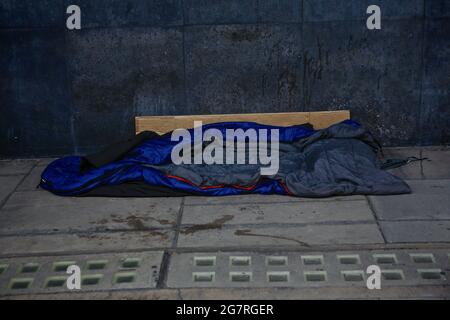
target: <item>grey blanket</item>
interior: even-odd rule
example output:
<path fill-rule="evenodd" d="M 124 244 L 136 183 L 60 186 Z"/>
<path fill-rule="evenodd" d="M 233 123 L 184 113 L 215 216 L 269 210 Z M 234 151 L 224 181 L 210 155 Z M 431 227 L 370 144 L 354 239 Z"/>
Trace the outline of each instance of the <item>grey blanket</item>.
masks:
<path fill-rule="evenodd" d="M 378 145 L 369 132 L 362 127 L 356 128 L 347 124 L 341 123 L 319 131 L 307 138 L 290 143 L 280 143 L 279 154 L 279 171 L 271 177 L 284 183 L 292 195 L 306 197 L 322 197 L 336 195 L 369 194 L 393 194 L 410 193 L 410 187 L 401 179 L 380 168 L 381 164 L 377 156 L 379 149 Z M 179 165 L 154 166 L 165 173 L 184 178 L 199 186 L 224 185 L 252 186 L 263 178 L 260 174 L 260 165 L 256 164 L 226 165 L 183 164 Z"/>

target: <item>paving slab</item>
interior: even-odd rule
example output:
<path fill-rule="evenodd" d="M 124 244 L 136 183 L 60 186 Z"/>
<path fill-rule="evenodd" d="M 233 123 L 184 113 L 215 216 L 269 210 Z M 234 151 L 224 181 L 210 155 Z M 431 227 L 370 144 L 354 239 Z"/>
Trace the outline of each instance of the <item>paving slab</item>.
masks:
<path fill-rule="evenodd" d="M 383 243 L 383 239 L 376 224 L 372 223 L 339 224 L 327 225 L 301 225 L 295 226 L 291 224 L 287 224 L 267 227 L 244 225 L 246 226 L 233 226 L 223 227 L 219 224 L 214 224 L 187 226 L 182 226 L 178 240 L 178 247 L 230 247 L 251 246 L 267 246 L 288 245 L 306 247 L 314 245 L 359 244 Z"/>
<path fill-rule="evenodd" d="M 126 232 L 102 232 L 70 234 L 33 235 L 11 236 L 4 236 L 0 237 L 0 256 L 17 255 L 48 254 L 61 254 L 84 253 L 108 251 L 112 251 L 117 252 L 129 250 L 146 250 L 154 248 L 159 248 L 170 247 L 174 236 L 174 232 L 166 229 L 161 230 Z"/>
<path fill-rule="evenodd" d="M 185 205 L 203 205 L 234 204 L 244 204 L 267 203 L 275 203 L 298 202 L 306 202 L 311 201 L 315 202 L 322 201 L 346 201 L 363 200 L 366 198 L 360 195 L 350 196 L 341 196 L 322 198 L 305 198 L 289 196 L 279 195 L 269 195 L 251 194 L 246 195 L 241 195 L 229 196 L 215 197 L 189 196 L 185 198 Z"/>
<path fill-rule="evenodd" d="M 421 179 L 423 178 L 420 161 L 415 161 L 398 168 L 388 170 L 388 172 L 403 179 Z M 410 157 L 415 157 L 420 158 L 421 154 L 421 149 L 418 147 L 400 147 L 398 148 L 386 148 L 382 150 L 386 159 L 404 159 Z"/>
<path fill-rule="evenodd" d="M 17 190 L 20 191 L 45 191 L 45 190 L 38 188 L 39 182 L 40 184 L 41 175 L 44 170 L 46 167 L 46 165 L 42 165 L 39 163 L 40 164 L 36 165 L 26 177 L 22 183 L 18 186 Z"/>
<path fill-rule="evenodd" d="M 23 176 L 21 175 L 17 175 L 13 176 L 0 176 L 0 206 L 10 194 L 12 192 L 13 192 L 16 187 L 23 178 Z"/>
<path fill-rule="evenodd" d="M 428 158 L 432 161 L 423 161 L 423 172 L 425 179 L 450 179 L 450 147 L 429 147 L 427 148 L 423 148 L 422 152 L 422 156 Z"/>
<path fill-rule="evenodd" d="M 39 158 L 38 160 L 38 164 L 36 165 L 43 166 L 47 166 L 54 161 L 58 159 L 59 158 Z"/>
<path fill-rule="evenodd" d="M 163 227 L 167 228 L 174 226 L 181 203 L 182 198 L 77 198 L 56 196 L 48 192 L 23 191 L 14 193 L 0 211 L 0 235 L 9 234 L 55 232 L 69 232 L 115 230 L 142 230 L 148 228 Z"/>
<path fill-rule="evenodd" d="M 329 221 L 373 221 L 374 217 L 368 204 L 369 203 L 365 200 L 345 201 L 298 202 L 276 203 L 270 203 L 211 205 L 193 205 L 184 207 L 182 222 L 184 224 L 208 224 L 225 219 L 224 224 L 270 224 L 282 222 L 285 223 L 313 223 Z"/>
<path fill-rule="evenodd" d="M 66 270 L 71 264 L 80 267 L 81 273 L 81 290 L 86 291 L 155 288 L 158 282 L 163 254 L 162 250 L 153 252 L 100 253 L 85 255 L 24 257 L 20 258 L 0 259 L 0 263 L 3 267 L 3 271 L 0 275 L 0 296 L 12 294 L 53 293 L 58 292 L 65 293 L 69 292 L 66 282 L 68 276 Z M 24 284 L 18 288 L 13 284 L 18 282 Z"/>
<path fill-rule="evenodd" d="M 341 251 L 295 251 L 285 252 L 281 251 L 255 252 L 212 252 L 176 253 L 171 256 L 167 284 L 171 288 L 208 287 L 346 287 L 366 287 L 367 267 L 374 264 L 380 266 L 382 277 L 382 288 L 392 286 L 445 285 L 450 286 L 450 269 L 449 250 L 445 249 L 437 250 L 363 250 Z"/>
<path fill-rule="evenodd" d="M 14 175 L 27 174 L 31 169 L 37 162 L 37 160 L 0 160 L 0 175 Z"/>
<path fill-rule="evenodd" d="M 423 219 L 433 220 L 446 219 L 450 219 L 450 180 L 411 180 L 406 182 L 411 186 L 412 194 L 385 196 L 369 196 L 370 201 L 379 220 L 400 220 Z"/>
<path fill-rule="evenodd" d="M 414 243 L 429 242 L 450 243 L 450 221 L 380 221 L 379 223 L 383 233 L 388 243 Z"/>

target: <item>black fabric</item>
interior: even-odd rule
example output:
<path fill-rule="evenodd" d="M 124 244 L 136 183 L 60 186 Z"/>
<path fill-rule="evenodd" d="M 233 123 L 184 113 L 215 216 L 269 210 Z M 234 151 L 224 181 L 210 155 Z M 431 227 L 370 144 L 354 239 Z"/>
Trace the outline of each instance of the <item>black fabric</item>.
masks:
<path fill-rule="evenodd" d="M 191 193 L 175 189 L 170 188 L 163 186 L 156 186 L 147 184 L 143 181 L 131 181 L 116 185 L 108 185 L 100 186 L 80 195 L 80 196 L 85 197 L 174 197 L 187 196 L 198 195 L 195 193 Z"/>
<path fill-rule="evenodd" d="M 111 145 L 107 148 L 99 152 L 82 157 L 80 168 L 80 171 L 83 172 L 93 168 L 97 168 L 107 164 L 118 160 L 121 158 L 132 149 L 137 146 L 141 143 L 146 140 L 155 138 L 160 136 L 158 134 L 152 131 L 144 131 L 133 137 L 127 140 L 116 143 Z"/>
<path fill-rule="evenodd" d="M 144 141 L 158 137 L 162 137 L 155 132 L 151 131 L 145 131 L 136 135 L 131 138 L 124 141 L 118 142 L 109 146 L 105 149 L 99 152 L 87 155 L 82 158 L 80 167 L 80 171 L 83 172 L 93 168 L 97 168 L 107 164 L 111 163 L 120 159 L 135 147 Z M 314 128 L 310 123 L 306 123 L 301 125 L 307 128 L 312 129 Z M 166 133 L 162 136 L 171 135 L 172 131 Z"/>

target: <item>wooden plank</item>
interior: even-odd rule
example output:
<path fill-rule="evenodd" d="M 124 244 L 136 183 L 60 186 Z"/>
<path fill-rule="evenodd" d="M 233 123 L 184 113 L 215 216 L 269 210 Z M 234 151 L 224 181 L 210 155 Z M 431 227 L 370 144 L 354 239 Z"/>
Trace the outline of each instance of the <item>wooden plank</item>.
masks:
<path fill-rule="evenodd" d="M 325 128 L 331 125 L 345 120 L 350 119 L 350 110 L 340 110 L 338 111 L 304 112 L 274 113 L 233 114 L 196 115 L 172 116 L 140 116 L 135 118 L 136 130 L 136 134 L 148 130 L 154 131 L 160 133 L 165 133 L 180 128 L 192 128 L 195 121 L 201 121 L 205 124 L 218 122 L 241 121 L 255 122 L 263 124 L 281 126 L 288 126 L 309 123 L 313 125 L 315 129 Z"/>
<path fill-rule="evenodd" d="M 348 110 L 344 110 L 342 111 L 332 111 L 314 112 L 310 112 L 310 117 L 309 121 L 313 126 L 316 129 L 321 129 L 326 128 L 333 124 L 337 123 L 350 119 L 350 111 Z"/>

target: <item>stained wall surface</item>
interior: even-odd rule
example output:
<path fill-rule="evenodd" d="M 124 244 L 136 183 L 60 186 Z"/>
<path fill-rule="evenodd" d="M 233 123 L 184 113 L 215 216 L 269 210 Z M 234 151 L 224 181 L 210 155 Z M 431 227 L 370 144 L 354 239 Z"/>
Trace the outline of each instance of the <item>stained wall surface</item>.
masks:
<path fill-rule="evenodd" d="M 89 152 L 134 134 L 134 116 L 139 115 L 156 115 L 304 111 L 350 109 L 354 119 L 367 126 L 387 146 L 449 144 L 450 138 L 450 0 L 133 0 L 0 0 L 0 157 L 49 156 Z M 81 30 L 67 30 L 66 25 L 66 7 L 76 3 L 81 9 Z M 367 7 L 372 4 L 381 6 L 381 30 L 367 30 Z"/>

